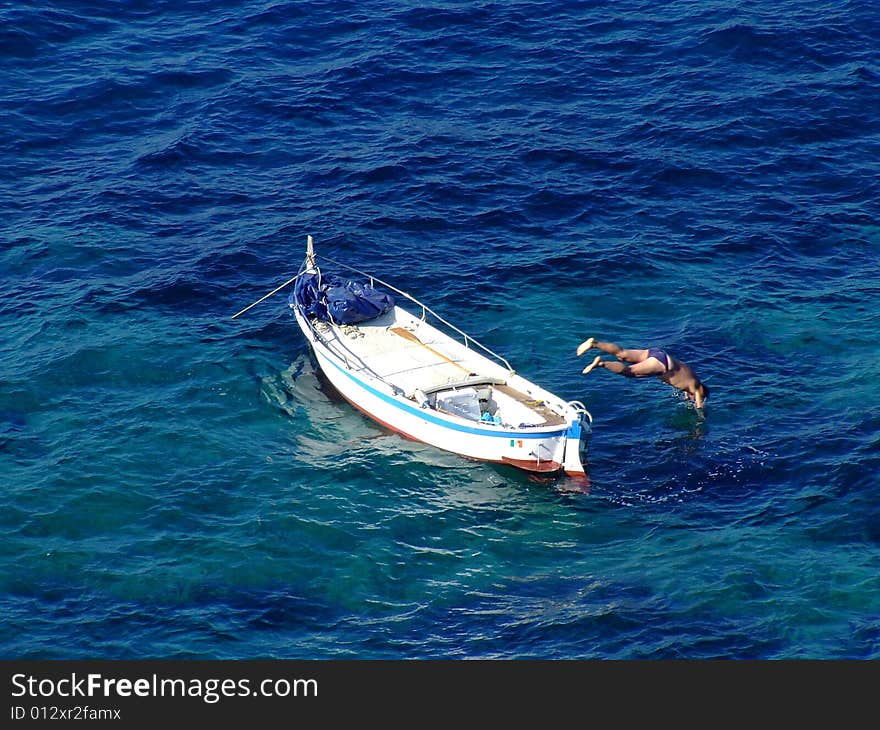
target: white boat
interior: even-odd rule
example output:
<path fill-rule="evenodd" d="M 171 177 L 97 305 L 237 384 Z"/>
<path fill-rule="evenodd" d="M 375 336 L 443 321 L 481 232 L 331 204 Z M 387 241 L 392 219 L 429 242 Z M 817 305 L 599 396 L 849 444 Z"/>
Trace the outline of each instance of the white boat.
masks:
<path fill-rule="evenodd" d="M 580 401 L 567 401 L 517 374 L 509 363 L 403 291 L 371 275 L 314 253 L 312 236 L 308 237 L 305 257 L 288 302 L 325 378 L 352 406 L 380 424 L 407 437 L 471 459 L 509 465 L 530 472 L 567 474 L 573 477 L 584 477 L 592 417 Z M 317 258 L 336 269 L 358 274 L 363 282 L 322 271 Z M 397 304 L 401 297 L 407 301 L 406 307 Z"/>

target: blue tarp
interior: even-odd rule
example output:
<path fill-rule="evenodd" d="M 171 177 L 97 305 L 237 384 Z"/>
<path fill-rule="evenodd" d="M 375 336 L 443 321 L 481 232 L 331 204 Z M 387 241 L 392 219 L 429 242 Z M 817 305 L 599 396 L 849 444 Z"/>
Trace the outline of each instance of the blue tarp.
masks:
<path fill-rule="evenodd" d="M 376 318 L 393 308 L 395 301 L 391 295 L 377 290 L 372 286 L 333 275 L 305 274 L 299 278 L 288 300 L 290 307 L 297 307 L 308 316 L 314 316 L 323 321 L 328 321 L 340 324 L 354 324 Z"/>

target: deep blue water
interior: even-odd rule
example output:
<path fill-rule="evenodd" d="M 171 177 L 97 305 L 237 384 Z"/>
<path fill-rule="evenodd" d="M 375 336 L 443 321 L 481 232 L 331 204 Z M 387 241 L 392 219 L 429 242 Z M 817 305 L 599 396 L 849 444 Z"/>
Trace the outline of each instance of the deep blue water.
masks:
<path fill-rule="evenodd" d="M 401 2 L 18 2 L 0 6 L 0 275 L 0 522 L 0 655 L 6 658 L 414 658 L 685 659 L 880 658 L 880 209 L 880 8 L 875 2 Z M 296 273 L 309 233 L 321 252 L 394 282 L 509 359 L 519 372 L 593 412 L 588 493 L 456 457 L 388 434 L 321 387 L 282 293 L 233 320 L 229 317 Z M 693 366 L 713 391 L 704 419 L 658 380 L 631 381 L 600 370 L 583 377 L 575 347 L 590 334 L 634 347 L 661 345 Z"/>

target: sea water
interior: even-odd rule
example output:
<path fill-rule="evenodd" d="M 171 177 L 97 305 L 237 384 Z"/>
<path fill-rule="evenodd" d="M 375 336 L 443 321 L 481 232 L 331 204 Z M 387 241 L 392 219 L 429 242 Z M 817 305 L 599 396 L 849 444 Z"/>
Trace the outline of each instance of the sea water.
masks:
<path fill-rule="evenodd" d="M 0 654 L 7 658 L 402 658 L 683 659 L 880 658 L 880 345 L 880 8 L 870 2 L 435 2 L 229 2 L 10 4 L 1 8 L 0 328 Z M 232 315 L 294 275 L 311 234 L 318 252 L 374 273 L 411 293 L 510 361 L 519 373 L 592 412 L 588 489 L 471 461 L 389 434 L 323 387 L 282 292 L 235 319 Z M 584 377 L 575 349 L 588 335 L 633 347 L 659 346 L 691 365 L 712 391 L 703 416 L 658 379 L 627 380 L 599 368 Z"/>

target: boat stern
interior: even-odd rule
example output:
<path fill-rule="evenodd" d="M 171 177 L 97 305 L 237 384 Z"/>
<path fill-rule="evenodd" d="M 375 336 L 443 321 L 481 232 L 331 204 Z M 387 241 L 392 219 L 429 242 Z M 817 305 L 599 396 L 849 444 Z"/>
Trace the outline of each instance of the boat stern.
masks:
<path fill-rule="evenodd" d="M 565 446 L 562 464 L 564 472 L 571 476 L 583 476 L 586 472 L 586 466 L 588 459 L 588 442 L 591 431 L 592 417 L 583 405 L 579 403 L 571 403 L 576 412 L 576 416 L 571 422 L 565 433 Z"/>

